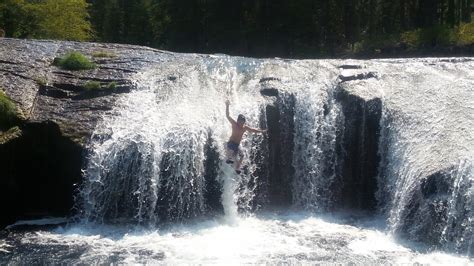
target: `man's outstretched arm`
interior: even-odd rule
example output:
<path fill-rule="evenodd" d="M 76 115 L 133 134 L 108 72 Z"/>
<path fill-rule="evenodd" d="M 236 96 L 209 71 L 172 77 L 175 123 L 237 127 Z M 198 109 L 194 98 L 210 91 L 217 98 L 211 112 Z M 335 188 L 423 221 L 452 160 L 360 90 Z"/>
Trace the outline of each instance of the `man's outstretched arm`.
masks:
<path fill-rule="evenodd" d="M 229 112 L 230 101 L 228 100 L 227 99 L 225 103 L 226 105 L 226 116 L 230 123 L 231 122 L 232 124 L 236 123 L 236 121 L 230 117 L 230 110 Z"/>
<path fill-rule="evenodd" d="M 245 125 L 245 129 L 250 132 L 255 133 L 265 133 L 268 131 L 265 129 L 266 130 L 253 128 L 246 126 Z"/>

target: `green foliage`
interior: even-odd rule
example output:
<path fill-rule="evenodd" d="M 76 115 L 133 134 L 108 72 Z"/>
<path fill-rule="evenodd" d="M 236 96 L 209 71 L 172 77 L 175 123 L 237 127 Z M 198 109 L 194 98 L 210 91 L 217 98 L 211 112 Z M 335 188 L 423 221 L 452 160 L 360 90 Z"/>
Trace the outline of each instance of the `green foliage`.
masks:
<path fill-rule="evenodd" d="M 372 38 L 368 38 L 359 42 L 355 44 L 355 47 L 354 52 L 371 52 L 380 53 L 382 48 L 383 49 L 390 49 L 398 47 L 400 42 L 399 37 L 397 34 L 384 34 L 386 35 L 382 35 Z"/>
<path fill-rule="evenodd" d="M 103 84 L 97 81 L 87 81 L 82 87 L 87 91 L 106 90 L 115 90 L 117 86 L 117 83 L 115 82 L 111 82 L 106 85 L 103 86 Z"/>
<path fill-rule="evenodd" d="M 1 90 L 0 91 L 0 130 L 3 130 L 8 129 L 16 123 L 17 123 L 19 119 L 18 118 L 15 105 L 13 101 Z"/>
<path fill-rule="evenodd" d="M 88 7 L 86 0 L 39 0 L 35 1 L 15 0 L 2 0 L 0 4 L 0 28 L 4 28 L 7 37 L 33 38 L 71 40 L 82 41 L 92 39 L 92 26 L 89 20 Z"/>
<path fill-rule="evenodd" d="M 20 137 L 22 134 L 22 133 L 21 129 L 17 126 L 16 126 L 14 127 L 13 127 L 4 132 L 0 131 L 0 144 L 4 144 L 8 142 L 13 139 Z"/>
<path fill-rule="evenodd" d="M 101 83 L 96 81 L 87 81 L 83 86 L 84 89 L 88 91 L 97 90 L 103 89 L 102 88 Z"/>
<path fill-rule="evenodd" d="M 445 46 L 454 44 L 455 40 L 455 33 L 453 29 L 447 26 L 443 26 L 439 25 L 438 26 L 422 29 L 420 34 L 422 46 L 426 47 Z"/>
<path fill-rule="evenodd" d="M 252 0 L 227 1 L 175 0 L 28 0 L 0 0 L 0 28 L 5 29 L 7 37 L 34 38 L 47 38 L 71 40 L 97 40 L 108 42 L 138 44 L 184 52 L 224 53 L 264 57 L 271 56 L 334 56 L 361 51 L 371 51 L 388 50 L 392 48 L 417 50 L 457 45 L 463 46 L 473 43 L 473 33 L 471 5 L 474 0 L 415 0 L 411 1 L 389 0 L 327 0 L 323 1 L 307 0 L 290 1 Z M 93 57 L 111 57 L 107 53 L 97 52 Z"/>
<path fill-rule="evenodd" d="M 92 57 L 99 58 L 113 58 L 117 57 L 117 55 L 111 52 L 105 51 L 96 51 L 92 53 Z"/>
<path fill-rule="evenodd" d="M 470 45 L 474 44 L 474 22 L 470 23 L 461 24 L 458 28 L 456 32 L 456 41 L 458 45 Z"/>
<path fill-rule="evenodd" d="M 446 26 L 438 26 L 422 29 L 418 29 L 402 33 L 400 39 L 401 43 L 405 44 L 409 49 L 413 49 L 445 46 L 454 45 L 458 43 L 465 41 L 469 43 L 469 32 L 468 28 L 467 31 L 462 33 L 455 28 L 450 28 Z M 471 41 L 472 44 L 472 38 Z"/>
<path fill-rule="evenodd" d="M 36 76 L 35 81 L 38 85 L 43 86 L 47 85 L 47 78 L 45 77 L 37 77 Z"/>
<path fill-rule="evenodd" d="M 0 28 L 6 31 L 5 37 L 25 38 L 30 36 L 32 31 L 36 28 L 37 18 L 28 12 L 27 3 L 23 0 L 2 0 L 0 3 Z"/>
<path fill-rule="evenodd" d="M 96 68 L 96 65 L 90 61 L 87 57 L 80 53 L 75 51 L 67 54 L 64 57 L 60 58 L 55 58 L 53 64 L 63 69 L 70 70 L 87 70 Z"/>
<path fill-rule="evenodd" d="M 418 29 L 416 30 L 404 32 L 401 34 L 400 41 L 404 44 L 410 49 L 414 49 L 420 47 L 421 45 L 421 38 L 420 40 L 421 33 L 421 29 Z"/>
<path fill-rule="evenodd" d="M 89 16 L 87 9 L 89 4 L 84 0 L 63 0 L 59 1 L 55 0 L 44 0 L 30 6 L 30 10 L 39 17 L 38 30 L 33 36 L 37 38 L 46 38 L 66 40 L 75 40 L 82 41 L 90 39 L 92 35 L 92 26 L 88 20 Z"/>
<path fill-rule="evenodd" d="M 117 86 L 117 83 L 115 82 L 111 82 L 107 85 L 107 89 L 111 90 L 115 90 Z"/>

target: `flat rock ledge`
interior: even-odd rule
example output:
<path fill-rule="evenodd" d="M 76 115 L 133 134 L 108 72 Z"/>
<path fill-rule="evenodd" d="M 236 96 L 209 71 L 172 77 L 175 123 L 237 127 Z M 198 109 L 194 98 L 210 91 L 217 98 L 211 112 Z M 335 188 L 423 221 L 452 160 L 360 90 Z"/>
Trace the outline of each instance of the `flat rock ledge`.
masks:
<path fill-rule="evenodd" d="M 22 40 L 5 38 L 0 40 L 0 86 L 17 105 L 26 121 L 35 123 L 49 121 L 58 124 L 63 135 L 82 145 L 89 137 L 99 118 L 106 112 L 111 110 L 119 94 L 130 91 L 133 84 L 134 74 L 149 66 L 160 62 L 160 55 L 167 52 L 149 48 L 129 45 L 53 41 L 33 40 Z M 67 71 L 52 65 L 54 58 L 62 56 L 71 51 L 78 51 L 90 58 L 97 65 L 97 69 L 76 71 Z M 115 89 L 111 90 L 106 89 L 95 91 L 87 91 L 83 86 L 89 82 L 99 83 L 104 87 L 114 84 Z"/>
<path fill-rule="evenodd" d="M 21 120 L 16 127 L 0 133 L 0 208 L 2 212 L 0 219 L 0 229 L 20 219 L 33 219 L 46 216 L 68 216 L 74 214 L 74 197 L 80 185 L 87 152 L 87 143 L 98 122 L 105 113 L 111 111 L 120 94 L 129 92 L 133 88 L 135 74 L 162 62 L 165 54 L 173 57 L 171 53 L 149 48 L 129 45 L 33 40 L 24 40 L 0 38 L 0 87 L 15 103 Z M 55 57 L 61 57 L 72 51 L 77 51 L 88 57 L 98 66 L 93 70 L 68 71 L 52 65 Z M 101 89 L 85 89 L 87 83 L 100 84 Z"/>

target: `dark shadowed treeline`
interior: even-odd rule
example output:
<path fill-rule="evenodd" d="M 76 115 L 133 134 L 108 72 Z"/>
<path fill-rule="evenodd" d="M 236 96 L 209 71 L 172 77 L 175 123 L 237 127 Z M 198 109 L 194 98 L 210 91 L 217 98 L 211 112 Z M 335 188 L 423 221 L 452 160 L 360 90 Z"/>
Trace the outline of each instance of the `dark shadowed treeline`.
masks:
<path fill-rule="evenodd" d="M 0 0 L 0 29 L 5 32 L 5 37 L 26 38 L 50 39 L 69 40 L 89 40 L 93 35 L 92 26 L 89 20 L 88 3 L 84 0 Z"/>
<path fill-rule="evenodd" d="M 394 48 L 415 49 L 454 45 L 464 45 L 474 42 L 474 27 L 471 23 L 471 0 L 300 0 L 296 1 L 284 0 L 242 0 L 234 1 L 212 0 L 90 0 L 92 21 L 99 39 L 105 41 L 140 44 L 186 52 L 220 52 L 233 54 L 259 56 L 331 56 L 355 52 L 374 51 Z"/>
<path fill-rule="evenodd" d="M 442 48 L 472 47 L 474 42 L 474 25 L 471 21 L 474 0 L 290 0 L 86 0 L 4 0 L 0 6 L 0 28 L 6 28 L 7 36 L 83 40 L 87 39 L 108 42 L 139 44 L 176 51 L 187 52 L 222 53 L 255 56 L 320 57 L 358 54 L 385 54 L 403 51 L 435 51 Z M 54 23 L 58 18 L 81 18 L 73 22 Z M 85 26 L 69 29 L 80 22 L 91 23 L 93 32 Z M 77 8 L 68 7 L 66 3 L 75 3 Z M 65 34 L 73 30 L 76 34 Z M 84 7 L 85 2 L 89 3 L 89 7 Z M 84 9 L 89 13 L 84 15 Z"/>

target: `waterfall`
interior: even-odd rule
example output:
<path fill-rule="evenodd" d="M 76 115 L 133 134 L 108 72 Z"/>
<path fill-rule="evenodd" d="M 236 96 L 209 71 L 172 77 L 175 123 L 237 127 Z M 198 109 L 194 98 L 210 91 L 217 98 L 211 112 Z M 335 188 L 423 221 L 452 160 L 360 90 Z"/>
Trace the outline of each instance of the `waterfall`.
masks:
<path fill-rule="evenodd" d="M 159 222 L 180 221 L 224 210 L 229 217 L 235 216 L 238 209 L 246 210 L 252 205 L 256 166 L 253 160 L 254 144 L 262 141 L 262 136 L 248 135 L 241 144 L 245 155 L 245 173 L 239 176 L 224 163 L 224 146 L 230 134 L 230 125 L 225 116 L 225 100 L 230 98 L 232 115 L 244 114 L 251 126 L 258 127 L 263 101 L 255 87 L 259 80 L 252 80 L 252 74 L 260 68 L 258 62 L 250 59 L 235 63 L 226 58 L 210 58 L 204 61 L 196 57 L 194 61 L 185 61 L 181 64 L 156 66 L 136 77 L 136 89 L 121 99 L 114 113 L 104 118 L 92 138 L 88 163 L 85 173 L 85 180 L 81 192 L 83 218 L 101 222 L 135 221 L 141 224 L 155 224 Z M 224 196 L 221 204 L 220 199 L 221 189 Z"/>
<path fill-rule="evenodd" d="M 3 185 L 10 192 L 5 195 L 6 223 L 15 217 L 22 218 L 0 231 L 0 263 L 7 264 L 321 264 L 329 262 L 340 264 L 438 264 L 471 265 L 474 260 L 474 58 L 433 58 L 354 60 L 323 60 L 257 59 L 219 55 L 181 54 L 128 45 L 38 41 L 4 40 L 26 60 L 7 58 L 0 64 L 7 68 L 2 82 L 21 110 L 36 105 L 28 120 L 19 121 L 20 134 L 3 140 L 1 155 L 5 165 Z M 241 175 L 225 162 L 226 144 L 231 134 L 231 124 L 226 120 L 225 100 L 231 100 L 231 116 L 245 115 L 249 126 L 269 129 L 267 135 L 246 133 L 240 146 L 244 155 Z M 72 72 L 48 66 L 59 47 L 58 53 L 73 49 L 90 56 L 98 49 L 113 52 L 113 57 L 93 58 L 97 65 L 95 70 Z M 87 80 L 96 80 L 104 87 L 109 80 L 117 80 L 117 88 L 86 91 L 79 86 Z M 35 83 L 37 71 L 48 74 L 48 84 Z M 75 190 L 74 210 L 68 213 L 73 186 Z M 64 203 L 50 205 L 53 199 L 65 199 Z M 94 129 L 86 144 L 81 138 Z M 74 186 L 81 169 L 83 173 L 80 184 Z M 39 170 L 36 176 L 27 167 Z M 29 154 L 29 146 L 37 145 Z M 21 85 L 25 90 L 14 90 Z"/>
<path fill-rule="evenodd" d="M 296 170 L 294 180 L 294 190 L 299 192 L 294 194 L 293 200 L 296 205 L 309 210 L 318 211 L 330 210 L 335 202 L 334 197 L 336 193 L 338 183 L 336 174 L 338 170 L 338 160 L 336 150 L 336 140 L 338 136 L 338 132 L 342 126 L 341 119 L 342 114 L 338 103 L 336 103 L 332 95 L 333 86 L 328 88 L 318 95 L 309 91 L 297 97 L 297 103 L 295 107 L 295 147 L 293 159 L 293 164 Z"/>
<path fill-rule="evenodd" d="M 241 217 L 269 207 L 300 209 L 317 213 L 335 210 L 356 210 L 384 216 L 390 233 L 464 253 L 472 254 L 473 232 L 473 129 L 472 62 L 464 62 L 462 68 L 455 62 L 431 59 L 423 60 L 383 60 L 367 61 L 361 66 L 348 65 L 350 76 L 346 76 L 342 62 L 337 60 L 303 61 L 273 59 L 263 60 L 222 56 L 174 55 L 168 62 L 152 66 L 146 71 L 136 76 L 136 89 L 121 98 L 117 105 L 101 122 L 91 139 L 89 156 L 79 202 L 82 216 L 85 220 L 104 222 L 129 222 L 154 225 L 164 222 L 181 222 L 196 218 L 224 214 L 225 222 L 234 223 Z M 269 127 L 268 136 L 247 134 L 241 144 L 245 155 L 243 174 L 238 175 L 224 162 L 225 144 L 230 134 L 230 125 L 226 119 L 224 101 L 230 98 L 232 116 L 243 113 L 252 127 Z"/>
<path fill-rule="evenodd" d="M 384 94 L 384 107 L 381 124 L 382 131 L 379 151 L 382 159 L 379 169 L 378 187 L 378 200 L 381 208 L 387 214 L 388 226 L 393 233 L 405 236 L 411 239 L 463 253 L 472 254 L 474 237 L 472 231 L 474 227 L 472 207 L 474 203 L 473 199 L 474 179 L 472 167 L 474 156 L 474 137 L 471 130 L 474 126 L 473 112 L 474 106 L 472 89 L 474 77 L 468 67 L 461 67 L 455 63 L 449 63 L 441 61 L 429 65 L 422 62 L 416 62 L 399 65 L 382 65 L 385 75 L 382 83 Z"/>

